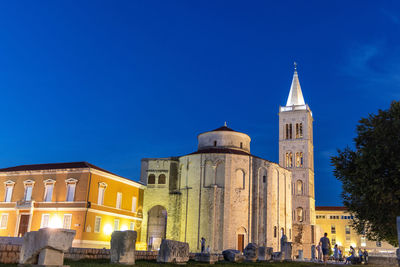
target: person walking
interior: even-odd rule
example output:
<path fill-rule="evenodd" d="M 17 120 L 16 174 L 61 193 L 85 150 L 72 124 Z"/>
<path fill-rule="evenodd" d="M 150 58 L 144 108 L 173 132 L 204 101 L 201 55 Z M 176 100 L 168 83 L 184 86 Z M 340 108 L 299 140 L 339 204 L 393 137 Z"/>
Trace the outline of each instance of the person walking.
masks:
<path fill-rule="evenodd" d="M 329 255 L 329 251 L 331 247 L 330 241 L 328 237 L 327 238 L 328 234 L 326 233 L 324 233 L 324 238 L 323 236 L 320 240 L 320 243 L 322 243 L 322 248 L 324 264 L 326 265 L 327 264 L 327 260 Z"/>
<path fill-rule="evenodd" d="M 338 262 L 339 258 L 339 249 L 336 243 L 334 247 L 334 252 L 333 257 L 334 255 L 335 262 Z"/>
<path fill-rule="evenodd" d="M 360 263 L 364 262 L 363 261 L 363 253 L 360 247 L 358 251 L 358 252 Z"/>
<path fill-rule="evenodd" d="M 204 253 L 205 251 L 205 243 L 206 241 L 204 237 L 202 237 L 200 241 L 201 245 L 201 253 Z"/>
<path fill-rule="evenodd" d="M 364 264 L 368 264 L 368 253 L 365 248 L 363 253 L 364 259 Z"/>
<path fill-rule="evenodd" d="M 317 252 L 318 260 L 318 262 L 322 262 L 322 244 L 320 241 L 316 248 Z"/>

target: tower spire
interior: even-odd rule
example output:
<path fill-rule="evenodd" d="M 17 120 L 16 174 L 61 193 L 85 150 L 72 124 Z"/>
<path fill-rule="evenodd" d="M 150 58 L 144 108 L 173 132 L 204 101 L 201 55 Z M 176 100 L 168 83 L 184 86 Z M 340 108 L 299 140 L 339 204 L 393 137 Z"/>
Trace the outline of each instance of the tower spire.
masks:
<path fill-rule="evenodd" d="M 305 105 L 305 103 L 300 84 L 297 72 L 297 64 L 298 63 L 294 62 L 294 72 L 291 86 L 289 94 L 287 101 L 286 106 L 301 105 Z"/>

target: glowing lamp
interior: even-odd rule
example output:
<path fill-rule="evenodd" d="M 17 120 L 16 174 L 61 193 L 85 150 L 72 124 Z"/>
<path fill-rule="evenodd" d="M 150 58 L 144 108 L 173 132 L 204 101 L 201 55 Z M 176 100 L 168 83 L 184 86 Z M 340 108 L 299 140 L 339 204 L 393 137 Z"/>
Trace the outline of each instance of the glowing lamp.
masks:
<path fill-rule="evenodd" d="M 53 215 L 49 223 L 49 227 L 52 228 L 62 228 L 63 226 L 61 219 L 56 215 Z"/>
<path fill-rule="evenodd" d="M 111 225 L 110 224 L 106 224 L 103 229 L 103 230 L 106 235 L 110 235 L 113 231 L 113 229 Z"/>
<path fill-rule="evenodd" d="M 128 228 L 126 225 L 122 225 L 121 230 L 121 231 L 125 231 L 129 229 Z"/>

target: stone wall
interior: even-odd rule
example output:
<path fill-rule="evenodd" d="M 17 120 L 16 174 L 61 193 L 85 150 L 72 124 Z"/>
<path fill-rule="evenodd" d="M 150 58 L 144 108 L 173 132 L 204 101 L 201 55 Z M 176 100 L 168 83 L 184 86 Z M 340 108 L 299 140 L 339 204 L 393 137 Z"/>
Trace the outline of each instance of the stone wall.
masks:
<path fill-rule="evenodd" d="M 110 249 L 103 249 L 81 248 L 70 248 L 68 252 L 64 256 L 65 259 L 71 260 L 94 259 L 92 260 L 101 259 L 110 259 Z M 21 246 L 19 245 L 0 244 L 0 264 L 14 264 L 18 263 Z M 156 260 L 158 252 L 156 251 L 135 251 L 135 260 Z M 194 259 L 195 255 L 196 254 L 190 253 L 190 259 Z"/>

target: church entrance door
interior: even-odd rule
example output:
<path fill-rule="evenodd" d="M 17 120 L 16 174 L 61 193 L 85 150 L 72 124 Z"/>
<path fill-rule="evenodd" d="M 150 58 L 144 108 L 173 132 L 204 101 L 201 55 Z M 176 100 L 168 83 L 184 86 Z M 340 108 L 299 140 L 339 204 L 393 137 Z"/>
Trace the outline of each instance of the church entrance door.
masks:
<path fill-rule="evenodd" d="M 242 252 L 243 252 L 244 248 L 244 234 L 239 234 L 238 237 L 238 250 Z"/>

